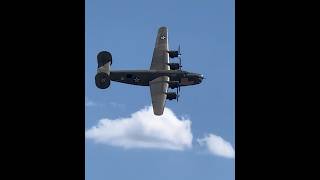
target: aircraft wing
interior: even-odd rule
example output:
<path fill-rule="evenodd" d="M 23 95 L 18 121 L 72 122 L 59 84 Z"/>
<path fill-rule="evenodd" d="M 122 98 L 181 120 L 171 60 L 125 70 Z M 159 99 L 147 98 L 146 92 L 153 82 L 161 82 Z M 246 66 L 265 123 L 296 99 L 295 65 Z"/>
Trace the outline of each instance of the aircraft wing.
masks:
<path fill-rule="evenodd" d="M 169 81 L 169 77 L 167 76 L 162 76 L 150 81 L 150 89 L 152 101 L 153 110 L 155 115 L 162 115 L 164 110 L 165 103 L 167 96 L 166 91 L 167 93 L 168 85 L 167 81 Z"/>
<path fill-rule="evenodd" d="M 150 70 L 169 70 L 169 66 L 166 64 L 169 63 L 169 54 L 167 51 L 169 50 L 168 43 L 168 31 L 167 27 L 160 27 L 157 35 L 155 47 L 153 53 L 152 61 L 151 63 Z"/>
<path fill-rule="evenodd" d="M 155 47 L 153 53 L 152 61 L 151 63 L 150 70 L 169 70 L 169 66 L 166 64 L 169 63 L 168 44 L 168 29 L 165 27 L 161 27 L 158 31 Z M 166 93 L 169 85 L 168 85 L 167 81 L 169 81 L 169 77 L 167 76 L 164 76 L 156 78 L 149 83 L 152 101 L 153 110 L 155 115 L 162 115 L 164 110 L 165 102 L 167 97 Z"/>

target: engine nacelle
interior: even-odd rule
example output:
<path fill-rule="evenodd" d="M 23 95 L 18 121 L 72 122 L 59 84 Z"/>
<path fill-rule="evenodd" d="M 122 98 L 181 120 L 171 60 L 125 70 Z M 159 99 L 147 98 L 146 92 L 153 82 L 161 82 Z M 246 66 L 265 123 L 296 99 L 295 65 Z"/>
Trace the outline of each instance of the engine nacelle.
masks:
<path fill-rule="evenodd" d="M 174 58 L 179 56 L 179 51 L 168 51 L 169 55 L 170 58 Z"/>
<path fill-rule="evenodd" d="M 177 99 L 177 95 L 178 96 L 175 92 L 167 92 L 169 93 L 165 93 L 167 94 L 167 98 L 165 99 L 174 100 L 172 99 Z"/>
<path fill-rule="evenodd" d="M 180 81 L 169 81 L 169 86 L 171 89 L 178 88 L 180 83 L 178 82 Z"/>
<path fill-rule="evenodd" d="M 181 67 L 179 63 L 168 63 L 168 65 L 169 65 L 171 70 L 176 70 L 181 68 L 179 67 Z"/>
<path fill-rule="evenodd" d="M 101 89 L 105 89 L 109 87 L 110 85 L 110 66 L 112 63 L 112 58 L 111 53 L 110 53 L 106 51 L 101 51 L 97 56 L 97 60 L 98 64 L 97 73 L 95 77 L 95 82 L 97 87 Z"/>

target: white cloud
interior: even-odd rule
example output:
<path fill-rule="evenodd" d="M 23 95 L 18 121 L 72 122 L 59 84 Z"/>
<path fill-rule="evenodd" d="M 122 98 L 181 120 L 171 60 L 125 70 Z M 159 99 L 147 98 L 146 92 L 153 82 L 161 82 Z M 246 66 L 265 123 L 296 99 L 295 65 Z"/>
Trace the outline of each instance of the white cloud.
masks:
<path fill-rule="evenodd" d="M 155 116 L 153 113 L 153 108 L 150 106 L 133 113 L 130 117 L 114 119 L 114 120 L 106 118 L 99 121 L 98 125 L 91 128 L 86 131 L 86 138 L 94 140 L 97 143 L 99 143 L 126 148 L 153 148 L 175 150 L 183 150 L 192 147 L 191 121 L 183 118 L 179 119 L 169 108 L 165 108 L 163 116 Z"/>
<path fill-rule="evenodd" d="M 201 139 L 197 139 L 197 140 L 201 147 L 202 146 L 206 146 L 210 153 L 214 155 L 220 156 L 228 158 L 234 158 L 235 156 L 235 151 L 231 144 L 223 139 L 222 137 L 212 134 L 210 134 Z"/>
<path fill-rule="evenodd" d="M 88 107 L 96 106 L 97 104 L 91 100 L 87 97 L 85 97 L 85 106 Z"/>

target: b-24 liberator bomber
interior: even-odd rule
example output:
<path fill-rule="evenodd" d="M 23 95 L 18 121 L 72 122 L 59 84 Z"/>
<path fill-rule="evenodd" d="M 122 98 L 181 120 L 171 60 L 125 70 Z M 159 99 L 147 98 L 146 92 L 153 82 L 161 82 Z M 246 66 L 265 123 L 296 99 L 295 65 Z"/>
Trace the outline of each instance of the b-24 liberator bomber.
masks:
<path fill-rule="evenodd" d="M 143 86 L 149 86 L 150 88 L 153 109 L 154 115 L 162 115 L 164 110 L 166 99 L 171 100 L 175 99 L 178 101 L 180 89 L 181 86 L 188 86 L 200 84 L 204 78 L 203 74 L 194 73 L 182 70 L 181 67 L 181 58 L 180 45 L 178 50 L 169 50 L 168 39 L 168 31 L 167 27 L 160 27 L 158 31 L 157 37 L 152 59 L 151 65 L 149 70 L 111 70 L 110 67 L 112 64 L 112 56 L 110 52 L 104 51 L 98 53 L 97 58 L 98 64 L 97 73 L 95 77 L 95 83 L 98 88 L 105 89 L 110 86 L 110 81 L 112 81 L 134 85 Z M 169 62 L 169 58 L 179 58 L 179 63 L 173 63 Z M 176 92 L 169 92 L 168 90 L 169 86 L 172 90 L 176 88 Z"/>

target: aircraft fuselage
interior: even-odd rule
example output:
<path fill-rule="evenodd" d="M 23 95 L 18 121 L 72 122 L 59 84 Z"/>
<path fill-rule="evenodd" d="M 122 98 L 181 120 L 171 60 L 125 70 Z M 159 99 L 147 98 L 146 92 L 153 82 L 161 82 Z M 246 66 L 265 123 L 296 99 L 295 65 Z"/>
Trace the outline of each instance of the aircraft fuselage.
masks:
<path fill-rule="evenodd" d="M 168 76 L 171 82 L 172 81 L 178 81 L 180 86 L 186 86 L 199 84 L 201 83 L 203 79 L 203 75 L 197 73 L 193 73 L 185 71 L 179 70 L 111 70 L 110 73 L 110 77 L 111 81 L 114 81 L 129 84 L 143 86 L 149 86 L 149 82 L 159 77 L 164 76 Z"/>

